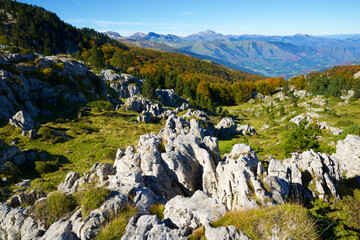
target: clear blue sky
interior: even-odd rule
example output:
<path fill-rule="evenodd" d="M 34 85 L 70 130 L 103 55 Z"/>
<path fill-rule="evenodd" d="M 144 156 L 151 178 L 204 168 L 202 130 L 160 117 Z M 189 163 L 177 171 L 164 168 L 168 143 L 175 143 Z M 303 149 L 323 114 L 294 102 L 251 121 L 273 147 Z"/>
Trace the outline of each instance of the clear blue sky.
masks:
<path fill-rule="evenodd" d="M 360 0 L 236 0 L 180 0 L 176 1 L 154 0 L 46 0 L 18 0 L 22 2 L 37 5 L 55 13 L 63 20 L 79 28 L 89 27 L 99 31 L 115 31 L 125 36 L 138 32 L 155 32 L 165 34 L 169 33 L 183 36 L 209 29 L 222 34 L 236 34 L 293 35 L 298 33 L 316 35 L 360 33 Z"/>

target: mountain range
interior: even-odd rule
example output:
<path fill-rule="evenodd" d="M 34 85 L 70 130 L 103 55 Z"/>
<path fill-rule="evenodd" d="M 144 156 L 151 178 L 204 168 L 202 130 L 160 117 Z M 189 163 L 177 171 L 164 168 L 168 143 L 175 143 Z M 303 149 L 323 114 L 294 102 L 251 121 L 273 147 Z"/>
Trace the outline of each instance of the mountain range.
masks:
<path fill-rule="evenodd" d="M 184 37 L 168 34 L 167 35 L 150 32 L 148 34 L 140 33 L 136 33 L 129 37 L 120 37 L 112 32 L 106 34 L 115 39 L 133 44 L 142 47 L 185 54 L 202 59 L 210 60 L 232 68 L 256 73 L 267 76 L 280 76 L 291 77 L 299 74 L 308 73 L 312 71 L 328 68 L 335 65 L 350 64 L 360 60 L 360 34 L 344 35 L 314 36 L 301 34 L 290 36 L 239 35 L 225 35 L 209 30 L 201 32 Z"/>

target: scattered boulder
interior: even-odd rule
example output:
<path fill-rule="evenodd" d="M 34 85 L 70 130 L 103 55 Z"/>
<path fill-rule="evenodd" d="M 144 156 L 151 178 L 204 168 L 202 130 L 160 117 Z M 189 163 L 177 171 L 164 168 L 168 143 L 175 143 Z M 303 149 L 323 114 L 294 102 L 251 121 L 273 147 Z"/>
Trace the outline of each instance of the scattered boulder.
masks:
<path fill-rule="evenodd" d="M 225 117 L 227 118 L 223 118 L 215 127 L 216 131 L 216 136 L 221 137 L 219 138 L 224 138 L 226 137 L 235 135 L 237 131 L 237 126 L 233 119 L 229 117 Z"/>
<path fill-rule="evenodd" d="M 236 130 L 237 134 L 244 135 L 255 135 L 257 134 L 255 128 L 251 126 L 248 124 L 246 125 L 241 125 L 237 126 L 237 129 Z"/>
<path fill-rule="evenodd" d="M 219 219 L 226 213 L 226 209 L 224 203 L 219 203 L 216 199 L 208 197 L 204 192 L 200 191 L 196 191 L 191 198 L 186 198 L 182 196 L 177 196 L 168 201 L 165 206 L 164 215 L 164 219 L 170 219 L 177 227 L 181 228 L 188 228 L 195 229 L 202 225 L 207 225 Z"/>
<path fill-rule="evenodd" d="M 296 123 L 294 124 L 299 125 L 300 123 L 305 121 L 309 123 L 307 124 L 310 124 L 314 122 L 313 119 L 321 117 L 316 113 L 306 112 L 308 113 L 298 115 L 289 120 L 291 121 L 290 122 Z"/>
<path fill-rule="evenodd" d="M 26 112 L 22 110 L 18 112 L 9 120 L 9 123 L 14 126 L 19 128 L 24 131 L 28 131 L 36 127 L 36 124 L 31 115 Z"/>
<path fill-rule="evenodd" d="M 333 135 L 340 135 L 342 132 L 343 131 L 339 128 L 330 126 L 327 122 L 317 122 L 317 126 L 318 125 L 320 129 L 329 129 Z"/>

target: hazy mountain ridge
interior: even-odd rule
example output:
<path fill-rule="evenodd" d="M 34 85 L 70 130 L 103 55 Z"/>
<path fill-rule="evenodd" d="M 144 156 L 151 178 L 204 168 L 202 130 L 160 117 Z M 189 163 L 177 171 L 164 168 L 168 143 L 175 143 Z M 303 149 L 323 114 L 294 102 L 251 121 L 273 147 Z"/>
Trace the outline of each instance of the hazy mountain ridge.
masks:
<path fill-rule="evenodd" d="M 147 34 L 141 33 L 137 33 L 127 38 L 123 38 L 122 41 L 127 41 L 131 40 L 133 44 L 144 47 L 146 47 L 140 42 L 144 40 L 164 43 L 172 48 L 168 48 L 163 45 L 152 44 L 152 49 L 177 52 L 179 49 L 184 50 L 189 53 L 197 54 L 216 62 L 238 69 L 250 71 L 269 76 L 276 76 L 283 75 L 287 77 L 295 76 L 300 73 L 309 72 L 315 68 L 327 68 L 332 66 L 355 61 L 360 60 L 360 46 L 359 35 L 348 35 L 348 38 L 344 39 L 345 35 L 339 35 L 339 39 L 335 39 L 336 35 L 331 37 L 299 34 L 291 36 L 238 35 L 224 35 L 208 30 L 184 37 L 175 36 L 170 34 L 164 35 L 151 32 Z"/>

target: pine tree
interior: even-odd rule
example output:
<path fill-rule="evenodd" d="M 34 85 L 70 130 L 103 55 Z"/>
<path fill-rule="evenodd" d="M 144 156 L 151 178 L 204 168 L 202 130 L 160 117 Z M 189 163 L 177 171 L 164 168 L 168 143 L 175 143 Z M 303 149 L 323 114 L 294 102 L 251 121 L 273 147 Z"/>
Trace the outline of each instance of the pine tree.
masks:
<path fill-rule="evenodd" d="M 102 50 L 96 47 L 98 46 L 94 45 L 91 50 L 91 54 L 90 59 L 89 58 L 91 64 L 94 68 L 98 69 L 103 67 L 105 62 L 104 54 Z"/>
<path fill-rule="evenodd" d="M 142 93 L 144 97 L 150 100 L 154 100 L 156 97 L 155 91 L 152 81 L 148 79 L 145 79 L 144 83 L 142 87 Z"/>

